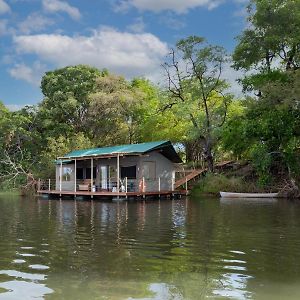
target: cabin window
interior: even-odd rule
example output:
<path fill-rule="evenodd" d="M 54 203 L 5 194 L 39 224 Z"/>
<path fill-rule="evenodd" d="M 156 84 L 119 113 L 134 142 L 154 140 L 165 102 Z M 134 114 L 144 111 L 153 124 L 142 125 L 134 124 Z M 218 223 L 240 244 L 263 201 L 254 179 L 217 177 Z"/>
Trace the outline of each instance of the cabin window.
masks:
<path fill-rule="evenodd" d="M 63 167 L 62 172 L 62 181 L 71 181 L 72 168 L 68 167 Z"/>
<path fill-rule="evenodd" d="M 76 171 L 76 178 L 79 180 L 83 180 L 84 179 L 83 174 L 83 168 L 77 168 Z"/>
<path fill-rule="evenodd" d="M 125 178 L 127 177 L 129 179 L 136 179 L 136 166 L 134 165 L 135 166 L 121 167 L 121 178 Z"/>
<path fill-rule="evenodd" d="M 117 176 L 117 172 L 115 167 L 113 166 L 109 166 L 109 170 L 108 168 L 109 172 L 108 170 L 109 173 L 108 173 L 110 181 L 112 178 L 112 180 L 116 180 Z"/>
<path fill-rule="evenodd" d="M 86 168 L 86 175 L 85 179 L 91 179 L 91 168 Z M 95 166 L 93 169 L 93 179 L 95 179 L 97 175 L 96 168 Z"/>
<path fill-rule="evenodd" d="M 142 173 L 144 178 L 147 180 L 155 180 L 156 176 L 156 166 L 155 162 L 147 161 L 149 162 L 144 162 L 143 165 Z"/>

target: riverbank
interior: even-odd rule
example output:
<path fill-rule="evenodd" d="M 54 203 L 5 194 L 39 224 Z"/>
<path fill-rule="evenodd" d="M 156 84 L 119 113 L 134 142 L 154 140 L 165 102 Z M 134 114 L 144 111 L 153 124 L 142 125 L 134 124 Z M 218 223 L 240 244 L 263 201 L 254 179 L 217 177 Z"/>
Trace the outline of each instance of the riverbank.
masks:
<path fill-rule="evenodd" d="M 219 196 L 220 191 L 241 192 L 256 193 L 265 191 L 261 188 L 260 188 L 253 182 L 247 182 L 244 178 L 240 177 L 231 176 L 227 176 L 223 174 L 207 174 L 205 177 L 201 178 L 197 184 L 196 184 L 192 190 L 192 195 L 215 196 Z"/>
<path fill-rule="evenodd" d="M 20 196 L 21 194 L 19 190 L 7 190 L 5 191 L 0 191 L 0 196 L 13 196 L 11 195 L 16 196 Z"/>
<path fill-rule="evenodd" d="M 192 190 L 192 195 L 203 196 L 219 196 L 220 191 L 243 193 L 261 193 L 280 192 L 283 196 L 293 198 L 299 198 L 299 188 L 298 190 L 299 183 L 293 182 L 281 174 L 281 176 L 272 176 L 274 177 L 271 184 L 263 186 L 258 184 L 258 178 L 250 164 L 245 164 L 235 163 L 225 169 L 221 170 L 217 173 L 210 173 L 200 179 L 194 186 Z"/>

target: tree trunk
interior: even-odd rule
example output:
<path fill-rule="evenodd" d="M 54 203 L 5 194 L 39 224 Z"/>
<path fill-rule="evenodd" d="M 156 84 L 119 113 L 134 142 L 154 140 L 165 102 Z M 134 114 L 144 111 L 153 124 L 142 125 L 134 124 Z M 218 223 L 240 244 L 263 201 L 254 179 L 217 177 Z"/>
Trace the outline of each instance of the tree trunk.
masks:
<path fill-rule="evenodd" d="M 212 145 L 210 137 L 206 139 L 205 155 L 205 159 L 207 163 L 207 167 L 209 172 L 213 172 L 214 170 L 214 160 L 212 152 Z"/>

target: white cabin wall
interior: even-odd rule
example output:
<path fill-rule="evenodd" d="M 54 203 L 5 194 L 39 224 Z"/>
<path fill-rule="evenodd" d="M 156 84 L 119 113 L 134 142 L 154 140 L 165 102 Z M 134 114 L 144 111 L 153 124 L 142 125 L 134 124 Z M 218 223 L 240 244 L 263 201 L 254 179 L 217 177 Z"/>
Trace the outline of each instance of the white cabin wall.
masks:
<path fill-rule="evenodd" d="M 72 170 L 72 172 L 70 176 L 70 181 L 62 181 L 62 190 L 65 191 L 73 191 L 75 186 L 75 164 L 69 164 L 67 165 L 62 165 L 63 169 L 65 167 L 71 168 Z M 56 190 L 59 190 L 60 188 L 60 165 L 56 165 Z"/>
<path fill-rule="evenodd" d="M 157 152 L 151 152 L 146 155 L 141 156 L 139 161 L 138 170 L 138 178 L 142 180 L 143 174 L 143 162 L 155 162 L 156 169 L 155 174 L 156 175 L 154 180 L 150 180 L 146 181 L 146 191 L 158 191 L 158 183 L 159 177 L 161 180 L 161 190 L 168 191 L 172 190 L 172 178 L 175 173 L 175 167 L 174 163 L 161 154 Z"/>
<path fill-rule="evenodd" d="M 143 176 L 143 162 L 155 162 L 155 180 L 145 180 L 146 187 L 144 191 L 158 191 L 159 187 L 158 181 L 160 177 L 161 185 L 161 191 L 168 191 L 172 190 L 172 179 L 175 173 L 175 164 L 158 152 L 151 152 L 145 155 L 135 156 L 120 156 L 120 167 L 126 167 L 136 165 L 137 169 L 137 177 L 134 181 L 135 188 L 138 189 L 141 184 Z M 96 185 L 100 187 L 100 166 L 111 166 L 116 167 L 117 163 L 117 158 L 109 158 L 101 159 L 94 159 L 94 167 L 98 169 L 97 176 L 94 180 Z M 63 167 L 68 167 L 72 169 L 71 180 L 66 182 L 62 181 L 62 190 L 69 191 L 73 191 L 75 184 L 75 164 L 69 164 L 67 165 L 63 165 Z M 90 160 L 81 161 L 83 160 L 77 160 L 77 167 L 90 168 L 91 165 Z M 60 165 L 56 165 L 56 190 L 60 190 L 59 189 Z"/>

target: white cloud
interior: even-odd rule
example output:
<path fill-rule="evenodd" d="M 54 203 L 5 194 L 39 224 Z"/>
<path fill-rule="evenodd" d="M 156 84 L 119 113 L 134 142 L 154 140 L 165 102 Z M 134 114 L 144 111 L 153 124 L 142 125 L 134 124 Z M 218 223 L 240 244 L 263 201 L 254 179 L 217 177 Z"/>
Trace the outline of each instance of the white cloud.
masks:
<path fill-rule="evenodd" d="M 144 32 L 145 28 L 146 27 L 142 17 L 137 17 L 139 18 L 136 18 L 134 23 L 128 26 L 127 25 L 127 29 L 131 31 L 136 33 L 140 33 Z"/>
<path fill-rule="evenodd" d="M 3 35 L 5 35 L 7 32 L 7 20 L 0 20 L 0 36 Z"/>
<path fill-rule="evenodd" d="M 17 64 L 12 68 L 8 71 L 13 78 L 23 80 L 33 85 L 38 86 L 40 85 L 41 78 L 43 74 L 46 70 L 46 66 L 42 64 L 38 61 L 36 61 L 31 67 L 23 63 Z"/>
<path fill-rule="evenodd" d="M 43 6 L 45 11 L 52 13 L 60 12 L 64 12 L 68 14 L 69 16 L 75 20 L 79 20 L 81 17 L 81 15 L 79 9 L 73 6 L 72 6 L 65 1 L 55 0 L 43 0 Z"/>
<path fill-rule="evenodd" d="M 0 14 L 2 14 L 10 12 L 11 10 L 9 6 L 4 0 L 0 0 Z"/>
<path fill-rule="evenodd" d="M 15 33 L 15 30 L 11 27 L 9 25 L 9 21 L 5 19 L 1 19 L 3 20 L 0 20 L 0 36 L 5 35 L 11 35 Z"/>
<path fill-rule="evenodd" d="M 13 111 L 18 111 L 25 107 L 26 105 L 10 104 L 6 105 L 8 104 L 5 105 L 10 111 L 15 112 Z"/>
<path fill-rule="evenodd" d="M 169 28 L 174 30 L 178 30 L 184 28 L 186 25 L 184 21 L 180 20 L 180 18 L 179 18 L 172 13 L 165 13 L 160 19 L 160 23 L 164 24 L 165 25 Z"/>
<path fill-rule="evenodd" d="M 244 77 L 244 72 L 242 71 L 237 71 L 231 67 L 232 62 L 230 61 L 223 66 L 222 78 L 227 81 L 230 85 L 229 92 L 233 93 L 234 95 L 238 97 L 242 97 L 243 96 L 242 87 L 238 82 L 237 80 Z"/>
<path fill-rule="evenodd" d="M 19 23 L 18 27 L 20 32 L 27 34 L 45 29 L 48 26 L 52 24 L 53 24 L 53 22 L 50 18 L 46 18 L 46 17 L 41 15 L 37 13 L 31 13 L 26 19 L 20 23 Z"/>
<path fill-rule="evenodd" d="M 115 7 L 116 11 L 126 11 L 132 7 L 142 11 L 151 11 L 157 13 L 163 11 L 171 11 L 175 12 L 179 14 L 186 13 L 191 9 L 199 7 L 204 7 L 208 9 L 212 9 L 220 5 L 224 0 L 151 0 L 153 1 L 145 0 L 121 0 L 117 2 Z"/>
<path fill-rule="evenodd" d="M 68 65 L 87 64 L 101 68 L 107 68 L 112 71 L 129 77 L 140 76 L 149 76 L 156 72 L 160 67 L 161 62 L 168 51 L 167 45 L 154 35 L 149 33 L 135 33 L 121 32 L 111 28 L 105 27 L 96 31 L 90 36 L 70 36 L 58 34 L 25 35 L 14 37 L 14 40 L 18 53 L 36 54 L 43 61 L 52 63 L 59 67 Z"/>

